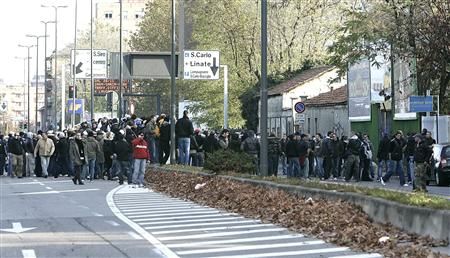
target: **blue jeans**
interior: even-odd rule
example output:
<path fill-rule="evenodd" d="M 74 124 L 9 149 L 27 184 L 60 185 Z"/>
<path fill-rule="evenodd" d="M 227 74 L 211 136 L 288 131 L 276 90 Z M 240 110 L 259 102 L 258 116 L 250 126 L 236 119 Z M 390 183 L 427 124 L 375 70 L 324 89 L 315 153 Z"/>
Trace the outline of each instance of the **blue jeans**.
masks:
<path fill-rule="evenodd" d="M 127 176 L 128 183 L 131 184 L 131 176 L 129 172 L 130 162 L 128 161 L 122 161 L 118 160 L 117 163 L 117 165 L 119 169 L 118 175 L 120 184 L 121 183 L 123 183 L 123 177 L 124 175 Z"/>
<path fill-rule="evenodd" d="M 178 146 L 179 152 L 178 163 L 184 165 L 189 165 L 189 161 L 190 155 L 189 157 L 190 147 L 190 138 L 178 138 Z"/>
<path fill-rule="evenodd" d="M 316 157 L 316 166 L 317 176 L 321 178 L 325 177 L 324 176 L 323 159 L 324 161 L 323 157 Z"/>
<path fill-rule="evenodd" d="M 299 167 L 300 169 L 300 171 L 299 176 L 301 177 L 308 178 L 309 176 L 309 158 L 305 158 L 304 163 L 304 165 Z"/>
<path fill-rule="evenodd" d="M 149 149 L 150 153 L 150 157 L 149 157 L 151 162 L 154 163 L 158 163 L 158 158 L 159 156 L 157 148 L 156 139 L 154 137 L 150 137 L 148 141 Z"/>
<path fill-rule="evenodd" d="M 297 157 L 288 157 L 287 178 L 288 177 L 299 177 L 300 165 L 299 158 Z"/>
<path fill-rule="evenodd" d="M 383 181 L 389 181 L 390 177 L 395 173 L 397 172 L 399 176 L 400 180 L 400 184 L 402 187 L 405 183 L 405 180 L 403 170 L 402 160 L 397 161 L 393 160 L 391 160 L 390 163 L 389 170 L 385 176 L 383 177 Z"/>
<path fill-rule="evenodd" d="M 414 162 L 414 156 L 409 156 L 407 159 L 407 175 L 409 183 L 414 181 L 415 167 Z"/>
<path fill-rule="evenodd" d="M 378 163 L 378 174 L 377 179 L 380 179 L 383 175 L 383 162 L 385 167 L 386 167 L 385 171 L 387 172 L 389 169 L 389 161 L 387 160 L 379 160 Z"/>
<path fill-rule="evenodd" d="M 88 172 L 91 182 L 94 179 L 95 175 L 95 165 L 96 159 L 92 159 L 88 160 L 88 171 L 90 172 Z"/>
<path fill-rule="evenodd" d="M 144 184 L 144 179 L 146 163 L 146 159 L 135 159 L 134 162 L 134 171 L 133 175 L 132 180 L 134 184 Z"/>

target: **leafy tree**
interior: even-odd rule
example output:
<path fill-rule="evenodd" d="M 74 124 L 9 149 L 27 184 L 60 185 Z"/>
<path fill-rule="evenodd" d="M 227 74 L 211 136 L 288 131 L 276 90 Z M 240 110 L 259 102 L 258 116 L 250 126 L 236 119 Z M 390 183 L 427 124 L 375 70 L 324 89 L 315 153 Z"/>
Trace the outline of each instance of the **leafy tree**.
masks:
<path fill-rule="evenodd" d="M 260 67 L 260 0 L 241 0 L 225 1 L 203 0 L 185 0 L 186 44 L 193 49 L 204 50 L 220 50 L 220 64 L 227 64 L 229 68 L 229 123 L 231 127 L 255 126 L 257 117 L 257 107 L 255 95 L 259 93 L 257 86 L 261 76 Z M 316 1 L 302 0 L 284 0 L 280 1 L 269 1 L 268 10 L 268 60 L 269 76 L 282 80 L 288 78 L 286 74 L 295 72 L 302 68 L 307 61 L 317 64 L 325 62 L 328 54 L 326 50 L 329 43 L 337 34 L 336 26 L 341 24 L 341 9 L 350 5 L 350 0 L 335 1 L 327 0 Z M 131 49 L 139 51 L 166 51 L 170 49 L 170 1 L 164 0 L 154 0 L 147 4 L 145 15 L 138 32 L 133 35 L 130 43 Z M 200 120 L 212 127 L 221 127 L 223 119 L 223 81 L 181 81 L 177 81 L 178 98 L 199 101 L 192 109 L 203 111 L 208 110 Z"/>
<path fill-rule="evenodd" d="M 449 35 L 450 29 L 450 2 L 446 0 L 387 0 L 385 1 L 373 1 L 368 5 L 361 8 L 348 9 L 346 13 L 345 22 L 339 31 L 341 35 L 330 49 L 332 55 L 330 59 L 332 63 L 340 67 L 341 73 L 345 72 L 348 64 L 354 62 L 364 55 L 376 65 L 375 56 L 380 54 L 392 58 L 389 48 L 390 44 L 396 57 L 403 59 L 417 58 L 417 77 L 419 94 L 424 94 L 427 89 L 431 90 L 433 94 L 439 94 L 441 107 L 448 111 L 450 104 L 447 97 L 450 86 L 450 39 Z"/>

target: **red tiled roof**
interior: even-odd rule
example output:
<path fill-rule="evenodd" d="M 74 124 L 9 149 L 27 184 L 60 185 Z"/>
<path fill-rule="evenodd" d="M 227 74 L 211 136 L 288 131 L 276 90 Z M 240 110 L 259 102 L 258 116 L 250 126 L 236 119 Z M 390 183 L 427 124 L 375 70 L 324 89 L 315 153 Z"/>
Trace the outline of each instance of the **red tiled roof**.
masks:
<path fill-rule="evenodd" d="M 317 96 L 310 99 L 308 99 L 304 102 L 306 106 L 328 106 L 341 105 L 345 105 L 347 102 L 347 85 L 344 86 L 336 89 L 334 89 L 331 91 L 320 94 Z"/>
<path fill-rule="evenodd" d="M 302 72 L 293 78 L 284 82 L 281 83 L 268 90 L 268 96 L 277 95 L 279 95 L 285 92 L 295 88 L 306 82 L 319 76 L 326 72 L 330 71 L 335 67 L 331 66 L 319 66 L 321 67 L 317 67 L 306 70 Z"/>

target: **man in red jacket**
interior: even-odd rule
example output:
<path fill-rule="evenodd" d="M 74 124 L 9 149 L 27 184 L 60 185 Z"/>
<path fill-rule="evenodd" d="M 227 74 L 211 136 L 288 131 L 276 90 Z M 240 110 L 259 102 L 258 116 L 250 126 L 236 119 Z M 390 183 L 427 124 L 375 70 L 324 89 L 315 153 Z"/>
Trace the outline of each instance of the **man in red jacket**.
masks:
<path fill-rule="evenodd" d="M 138 138 L 134 139 L 132 142 L 133 151 L 134 165 L 134 170 L 133 174 L 132 181 L 134 185 L 133 187 L 140 186 L 138 187 L 143 187 L 144 185 L 144 177 L 146 165 L 146 162 L 149 156 L 148 144 L 144 137 L 144 133 L 143 132 L 139 133 Z"/>

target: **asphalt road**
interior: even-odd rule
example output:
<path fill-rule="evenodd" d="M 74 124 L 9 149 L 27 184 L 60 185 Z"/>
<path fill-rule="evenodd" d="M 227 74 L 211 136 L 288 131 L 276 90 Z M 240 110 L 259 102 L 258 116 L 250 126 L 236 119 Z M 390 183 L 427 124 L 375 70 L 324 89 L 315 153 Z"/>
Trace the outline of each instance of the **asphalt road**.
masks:
<path fill-rule="evenodd" d="M 116 182 L 97 180 L 84 186 L 74 185 L 70 179 L 66 177 L 55 179 L 32 178 L 14 179 L 7 177 L 0 177 L 0 258 L 46 258 L 79 257 L 111 258 L 120 257 L 196 257 L 224 257 L 228 258 L 255 257 L 309 257 L 358 258 L 376 258 L 381 256 L 377 254 L 366 254 L 355 252 L 346 247 L 340 247 L 300 234 L 291 232 L 284 228 L 220 210 L 202 206 L 191 202 L 168 197 L 148 189 L 132 188 L 127 185 L 119 186 Z"/>

